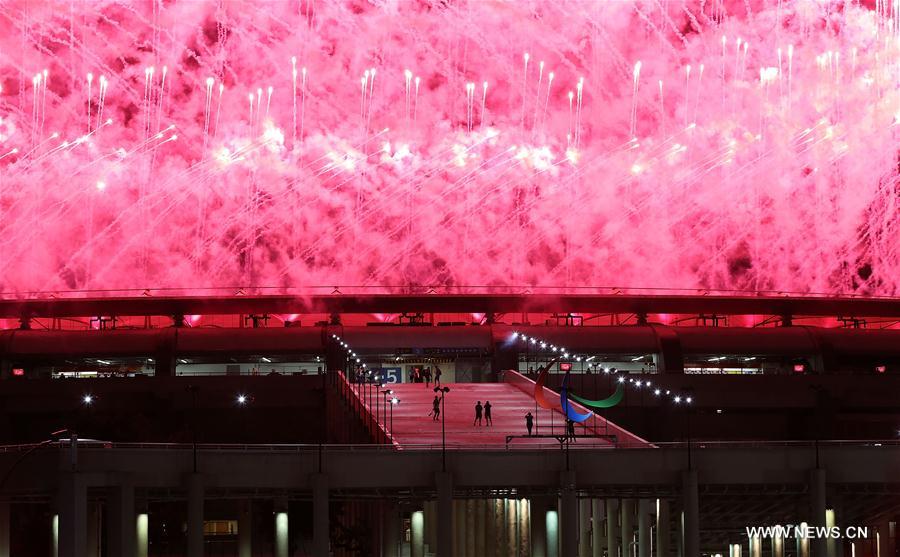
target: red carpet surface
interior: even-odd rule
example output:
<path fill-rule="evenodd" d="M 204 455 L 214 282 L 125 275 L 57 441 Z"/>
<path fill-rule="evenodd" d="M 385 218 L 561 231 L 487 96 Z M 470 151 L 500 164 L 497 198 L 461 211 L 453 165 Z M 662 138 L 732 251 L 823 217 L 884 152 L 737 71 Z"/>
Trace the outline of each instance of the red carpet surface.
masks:
<path fill-rule="evenodd" d="M 515 436 L 509 442 L 509 448 L 542 446 L 559 448 L 559 441 L 553 436 L 563 436 L 565 429 L 565 418 L 560 412 L 536 408 L 534 399 L 528 392 L 528 384 L 518 387 L 509 383 L 456 383 L 445 385 L 451 389 L 445 396 L 444 408 L 447 447 L 479 447 L 504 448 L 507 444 L 507 436 Z M 393 407 L 393 419 L 389 415 L 378 419 L 393 435 L 394 441 L 400 448 L 441 447 L 441 422 L 433 420 L 431 413 L 434 396 L 433 385 L 408 384 L 390 385 L 400 402 Z M 577 437 L 572 446 L 613 447 L 613 443 L 602 435 L 615 434 L 621 442 L 647 444 L 613 424 L 608 425 L 601 417 L 588 419 L 584 425 L 576 424 L 575 431 Z M 479 401 L 484 404 L 490 400 L 492 407 L 492 426 L 483 417 L 481 425 L 475 424 L 475 405 Z M 524 437 L 527 433 L 525 416 L 529 411 L 535 416 L 534 437 Z"/>

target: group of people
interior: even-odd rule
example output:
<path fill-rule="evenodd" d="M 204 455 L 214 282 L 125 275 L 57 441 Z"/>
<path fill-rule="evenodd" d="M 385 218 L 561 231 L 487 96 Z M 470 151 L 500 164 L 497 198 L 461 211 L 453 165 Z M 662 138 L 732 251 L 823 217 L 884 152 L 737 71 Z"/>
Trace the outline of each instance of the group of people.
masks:
<path fill-rule="evenodd" d="M 426 367 L 423 369 L 416 367 L 411 371 L 411 382 L 416 383 L 426 382 L 426 388 L 430 387 L 430 384 L 432 380 L 432 372 L 430 367 Z M 435 385 L 439 386 L 441 383 L 442 370 L 436 365 L 433 376 Z"/>
<path fill-rule="evenodd" d="M 575 428 L 575 422 L 570 419 L 566 419 L 566 430 L 565 439 L 575 442 L 577 442 L 577 438 Z M 533 436 L 534 417 L 530 411 L 525 416 L 526 427 L 528 436 Z"/>
<path fill-rule="evenodd" d="M 475 418 L 473 422 L 473 426 L 478 425 L 492 426 L 492 405 L 488 400 L 482 405 L 481 401 L 477 401 L 475 408 Z M 437 394 L 434 398 L 432 408 L 430 415 L 434 421 L 438 421 L 440 419 L 441 407 L 441 397 Z"/>

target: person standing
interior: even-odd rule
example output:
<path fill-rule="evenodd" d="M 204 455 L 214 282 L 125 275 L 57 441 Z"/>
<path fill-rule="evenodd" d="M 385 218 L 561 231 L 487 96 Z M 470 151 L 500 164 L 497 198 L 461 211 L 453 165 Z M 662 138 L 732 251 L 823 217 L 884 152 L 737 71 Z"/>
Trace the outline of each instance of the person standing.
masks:
<path fill-rule="evenodd" d="M 485 401 L 484 407 L 484 411 L 485 425 L 488 426 L 492 426 L 492 419 L 491 410 L 492 406 L 489 401 Z"/>
<path fill-rule="evenodd" d="M 429 389 L 432 376 L 432 375 L 430 367 L 426 367 L 423 372 L 424 381 L 425 381 L 427 389 L 428 387 Z"/>
<path fill-rule="evenodd" d="M 432 413 L 433 421 L 438 421 L 439 419 L 441 409 L 440 408 L 441 402 L 440 397 L 436 395 L 433 401 L 433 408 Z"/>
<path fill-rule="evenodd" d="M 567 435 L 571 442 L 577 442 L 575 434 L 575 422 L 569 418 L 567 421 Z"/>
<path fill-rule="evenodd" d="M 482 421 L 483 407 L 481 401 L 477 401 L 475 408 L 475 418 L 472 426 L 476 425 L 482 425 Z"/>
<path fill-rule="evenodd" d="M 526 427 L 528 432 L 528 436 L 532 436 L 533 422 L 533 416 L 529 411 L 525 416 Z"/>
<path fill-rule="evenodd" d="M 434 381 L 436 386 L 441 386 L 441 382 L 442 370 L 438 367 L 440 366 L 435 366 L 435 370 Z"/>

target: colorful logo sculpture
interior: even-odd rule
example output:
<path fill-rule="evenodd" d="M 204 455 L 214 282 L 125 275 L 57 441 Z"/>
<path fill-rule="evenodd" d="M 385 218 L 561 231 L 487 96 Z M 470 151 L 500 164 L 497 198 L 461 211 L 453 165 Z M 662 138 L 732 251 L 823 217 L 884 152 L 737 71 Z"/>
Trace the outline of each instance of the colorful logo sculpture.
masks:
<path fill-rule="evenodd" d="M 592 414 L 592 412 L 582 413 L 575 410 L 569 400 L 570 398 L 587 407 L 596 409 L 609 408 L 618 404 L 624 396 L 624 389 L 622 383 L 618 383 L 615 393 L 604 399 L 594 400 L 584 398 L 569 392 L 570 371 L 566 371 L 560 390 L 560 404 L 559 408 L 569 420 L 579 423 L 586 421 Z M 535 383 L 534 398 L 540 407 L 551 410 L 556 409 L 555 405 L 547 401 L 544 395 L 544 389 L 550 369 L 557 360 L 552 360 L 547 366 L 540 368 L 539 374 Z"/>

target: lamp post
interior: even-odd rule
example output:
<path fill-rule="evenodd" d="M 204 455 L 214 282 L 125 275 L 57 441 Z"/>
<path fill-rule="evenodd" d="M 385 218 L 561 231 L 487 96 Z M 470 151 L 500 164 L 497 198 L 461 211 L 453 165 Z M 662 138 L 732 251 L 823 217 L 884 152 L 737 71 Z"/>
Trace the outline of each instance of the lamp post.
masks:
<path fill-rule="evenodd" d="M 394 397 L 389 404 L 388 397 L 393 394 L 393 389 L 388 389 L 381 391 L 384 403 L 384 410 L 385 414 L 390 413 L 390 425 L 388 429 L 388 423 L 384 424 L 392 436 L 392 410 L 393 404 L 395 404 L 394 400 L 398 400 Z M 387 415 L 383 415 L 384 420 L 387 422 Z M 388 406 L 391 406 L 389 411 Z"/>
<path fill-rule="evenodd" d="M 445 394 L 450 391 L 449 387 L 439 387 L 437 386 L 433 389 L 435 393 L 440 393 L 441 413 L 442 444 L 442 471 L 446 473 L 446 434 L 445 423 L 446 417 L 444 400 Z"/>

